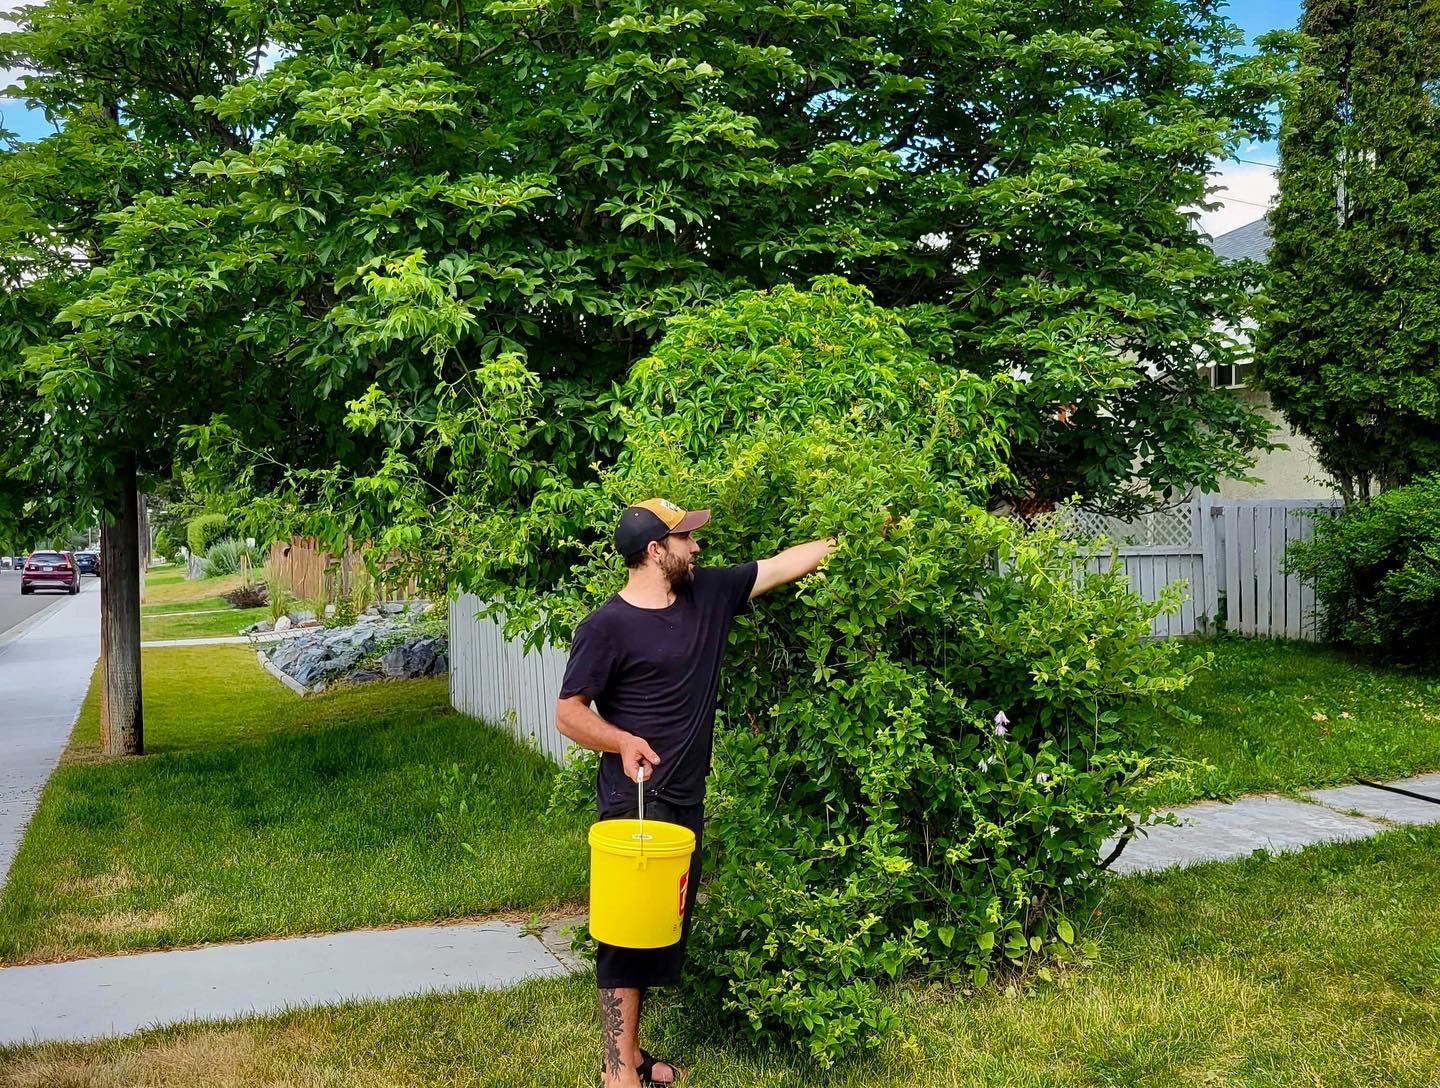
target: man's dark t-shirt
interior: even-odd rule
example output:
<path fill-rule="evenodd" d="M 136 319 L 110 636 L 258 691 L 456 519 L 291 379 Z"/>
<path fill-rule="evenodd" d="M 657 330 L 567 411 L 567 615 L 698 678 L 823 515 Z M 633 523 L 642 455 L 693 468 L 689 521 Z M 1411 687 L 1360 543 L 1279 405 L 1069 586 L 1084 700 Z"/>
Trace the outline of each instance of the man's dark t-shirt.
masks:
<path fill-rule="evenodd" d="M 720 670 L 734 616 L 745 607 L 756 579 L 757 565 L 753 562 L 728 568 L 695 568 L 693 584 L 680 592 L 670 606 L 660 609 L 639 608 L 614 595 L 577 626 L 559 698 L 585 694 L 602 719 L 647 741 L 661 760 L 645 793 L 677 805 L 701 804 L 710 763 Z M 625 775 L 618 753 L 602 754 L 597 785 L 599 814 L 603 818 L 634 804 L 636 787 Z"/>

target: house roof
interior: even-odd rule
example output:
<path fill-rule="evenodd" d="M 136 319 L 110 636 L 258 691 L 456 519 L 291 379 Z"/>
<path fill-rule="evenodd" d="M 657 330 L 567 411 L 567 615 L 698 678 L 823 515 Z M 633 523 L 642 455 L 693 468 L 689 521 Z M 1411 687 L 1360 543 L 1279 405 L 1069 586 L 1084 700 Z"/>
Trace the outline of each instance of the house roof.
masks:
<path fill-rule="evenodd" d="M 1263 217 L 1227 232 L 1213 239 L 1210 243 L 1212 250 L 1221 257 L 1227 260 L 1252 259 L 1262 263 L 1266 262 L 1271 240 L 1268 218 Z"/>

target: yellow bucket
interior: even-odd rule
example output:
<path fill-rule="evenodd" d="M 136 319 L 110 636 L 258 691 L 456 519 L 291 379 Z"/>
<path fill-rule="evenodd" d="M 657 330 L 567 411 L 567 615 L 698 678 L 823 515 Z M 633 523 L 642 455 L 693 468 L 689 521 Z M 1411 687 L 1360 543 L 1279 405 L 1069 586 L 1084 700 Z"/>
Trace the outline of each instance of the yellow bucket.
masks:
<path fill-rule="evenodd" d="M 655 820 L 617 819 L 598 822 L 590 828 L 591 863 L 590 934 L 605 944 L 629 948 L 661 948 L 677 943 L 681 936 L 690 862 L 696 839 L 690 828 Z"/>

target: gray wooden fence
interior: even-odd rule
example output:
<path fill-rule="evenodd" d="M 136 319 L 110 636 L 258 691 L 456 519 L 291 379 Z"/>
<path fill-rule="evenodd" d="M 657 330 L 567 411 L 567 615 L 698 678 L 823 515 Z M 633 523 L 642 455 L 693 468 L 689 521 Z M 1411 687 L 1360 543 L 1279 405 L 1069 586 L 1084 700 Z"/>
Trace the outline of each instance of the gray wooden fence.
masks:
<path fill-rule="evenodd" d="M 1120 562 L 1134 591 L 1153 602 L 1167 584 L 1184 582 L 1185 599 L 1178 612 L 1156 617 L 1151 629 L 1157 637 L 1178 637 L 1212 629 L 1223 611 L 1227 628 L 1244 634 L 1305 639 L 1316 638 L 1314 590 L 1282 572 L 1285 550 L 1291 541 L 1313 537 L 1313 514 L 1338 510 L 1340 503 L 1322 500 L 1224 500 L 1204 495 L 1196 501 L 1133 523 L 1105 523 L 1105 519 L 1076 519 L 1085 531 L 1105 532 L 1114 543 L 1111 551 L 1091 561 L 1095 570 Z M 550 647 L 527 653 L 521 644 L 505 640 L 498 621 L 474 619 L 483 602 L 471 595 L 461 594 L 450 607 L 450 693 L 453 707 L 501 726 L 559 761 L 571 744 L 554 731 L 553 714 L 567 655 Z"/>
<path fill-rule="evenodd" d="M 1212 629 L 1223 614 L 1226 629 L 1244 634 L 1309 640 L 1316 637 L 1316 602 L 1312 588 L 1284 571 L 1284 557 L 1289 543 L 1313 538 L 1315 517 L 1339 510 L 1339 500 L 1226 500 L 1204 496 L 1168 513 L 1168 531 L 1160 542 L 1127 542 L 1120 526 L 1110 529 L 1114 551 L 1091 562 L 1092 569 L 1108 568 L 1113 560 L 1122 563 L 1132 588 L 1147 601 L 1154 601 L 1166 585 L 1183 581 L 1185 597 L 1179 611 L 1156 617 L 1151 630 L 1158 637 L 1182 636 Z"/>
<path fill-rule="evenodd" d="M 450 702 L 456 709 L 504 728 L 558 762 L 563 760 L 570 743 L 554 729 L 554 709 L 567 659 L 563 652 L 547 647 L 527 653 L 521 643 L 505 640 L 499 620 L 474 618 L 484 605 L 478 596 L 462 593 L 451 603 L 449 612 Z"/>

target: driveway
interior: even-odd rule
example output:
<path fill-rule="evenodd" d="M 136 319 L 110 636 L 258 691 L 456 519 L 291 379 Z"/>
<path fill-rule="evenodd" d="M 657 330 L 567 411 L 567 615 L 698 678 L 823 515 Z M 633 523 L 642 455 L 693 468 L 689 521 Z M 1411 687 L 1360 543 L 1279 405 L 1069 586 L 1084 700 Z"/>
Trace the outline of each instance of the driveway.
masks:
<path fill-rule="evenodd" d="M 0 710 L 0 860 L 0 886 L 4 881 L 44 785 L 65 747 L 98 659 L 100 586 L 96 579 L 84 579 L 79 596 L 38 594 L 20 599 L 17 575 L 8 574 L 0 583 L 0 595 L 11 589 L 15 600 L 41 606 L 27 614 L 12 608 L 0 613 Z"/>

